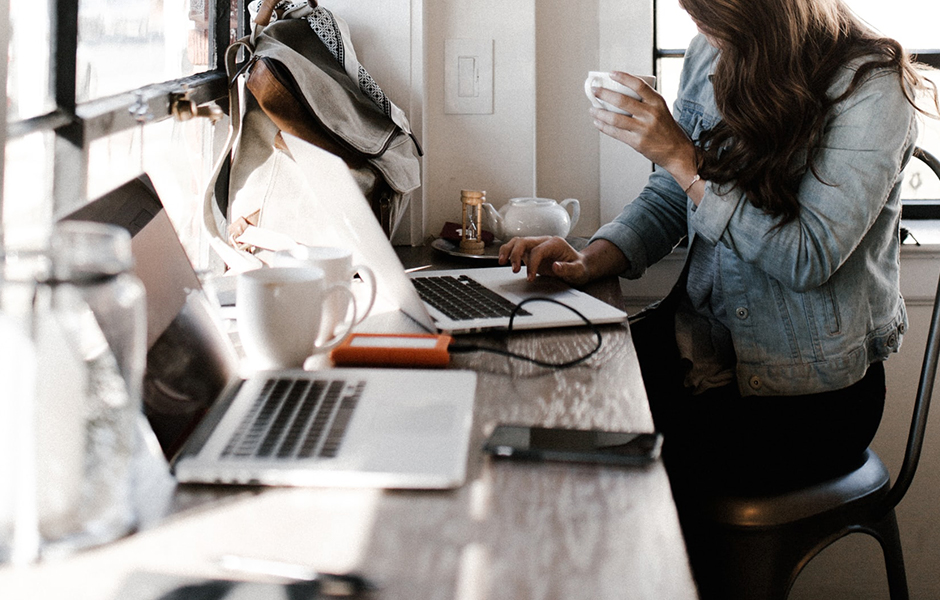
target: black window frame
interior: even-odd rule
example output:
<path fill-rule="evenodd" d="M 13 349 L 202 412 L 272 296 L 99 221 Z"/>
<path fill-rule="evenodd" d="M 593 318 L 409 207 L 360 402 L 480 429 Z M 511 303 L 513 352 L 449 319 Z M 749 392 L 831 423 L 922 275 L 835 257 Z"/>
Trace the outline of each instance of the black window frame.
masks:
<path fill-rule="evenodd" d="M 182 78 L 148 85 L 122 93 L 79 104 L 76 100 L 79 0 L 49 0 L 51 53 L 49 83 L 55 107 L 46 114 L 8 123 L 4 112 L 0 114 L 5 125 L 4 135 L 0 140 L 0 192 L 0 218 L 3 213 L 3 168 L 6 144 L 12 140 L 38 132 L 51 132 L 54 136 L 53 181 L 53 217 L 78 209 L 88 199 L 84 197 L 88 167 L 88 143 L 139 126 L 144 122 L 158 122 L 171 117 L 174 100 L 186 93 L 188 99 L 199 105 L 227 98 L 228 88 L 224 66 L 224 54 L 232 36 L 241 37 L 247 29 L 246 0 L 206 0 L 209 4 L 209 67 L 206 71 Z M 0 58 L 3 64 L 1 75 L 5 86 L 9 37 L 5 34 L 0 40 L 3 46 Z M 9 0 L 0 0 L 4 28 L 9 31 Z M 236 11 L 237 30 L 232 32 L 232 10 Z M 3 234 L 0 226 L 0 257 L 3 252 Z M 227 102 L 218 102 L 227 111 Z"/>

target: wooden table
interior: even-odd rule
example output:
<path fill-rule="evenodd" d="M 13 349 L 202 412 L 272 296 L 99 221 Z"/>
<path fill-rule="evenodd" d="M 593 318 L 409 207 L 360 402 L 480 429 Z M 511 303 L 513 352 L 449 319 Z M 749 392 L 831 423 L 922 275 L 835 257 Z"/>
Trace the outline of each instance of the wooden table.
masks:
<path fill-rule="evenodd" d="M 673 600 L 697 598 L 665 470 L 660 463 L 644 468 L 493 461 L 478 451 L 487 433 L 499 422 L 641 430 L 652 430 L 652 422 L 627 326 L 604 326 L 602 349 L 586 363 L 568 370 L 554 371 L 487 353 L 455 355 L 451 368 L 474 369 L 479 375 L 467 483 L 459 489 L 441 492 L 334 489 L 272 489 L 175 486 L 159 464 L 150 463 L 142 531 L 107 546 L 27 568 L 0 567 L 0 599 L 114 599 L 128 574 L 144 571 L 199 577 L 234 577 L 219 567 L 218 557 L 229 554 L 299 563 L 324 571 L 358 571 L 381 585 L 377 598 L 420 600 L 626 599 Z M 593 345 L 593 334 L 585 328 L 519 334 L 500 339 L 479 337 L 481 341 L 556 360 L 575 356 Z M 423 249 L 402 249 L 405 266 L 420 266 L 424 260 L 449 263 Z M 619 302 L 619 288 L 614 281 L 588 290 Z"/>

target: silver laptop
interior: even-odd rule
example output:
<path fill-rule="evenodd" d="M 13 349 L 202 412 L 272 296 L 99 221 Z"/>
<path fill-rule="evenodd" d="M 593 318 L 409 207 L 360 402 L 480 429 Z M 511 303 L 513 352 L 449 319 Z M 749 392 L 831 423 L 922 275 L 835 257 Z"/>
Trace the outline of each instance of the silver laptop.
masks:
<path fill-rule="evenodd" d="M 261 372 L 240 378 L 236 350 L 217 317 L 149 180 L 144 175 L 66 218 L 115 223 L 131 231 L 137 273 L 145 285 L 149 310 L 147 374 L 145 380 L 145 411 L 179 482 L 279 485 L 442 489 L 460 486 L 465 479 L 476 379 L 474 372 L 451 370 L 336 369 L 317 371 L 298 370 Z"/>
<path fill-rule="evenodd" d="M 333 245 L 351 248 L 356 262 L 369 265 L 377 276 L 379 293 L 428 331 L 439 331 L 454 334 L 506 329 L 509 324 L 509 315 L 515 305 L 532 297 L 548 298 L 556 302 L 535 301 L 526 303 L 513 319 L 513 329 L 530 329 L 585 325 L 585 318 L 594 324 L 620 323 L 627 318 L 626 313 L 556 279 L 542 277 L 528 283 L 523 272 L 513 273 L 510 267 L 472 268 L 464 270 L 426 271 L 406 274 L 391 244 L 373 215 L 365 198 L 342 160 L 298 138 L 281 133 L 297 165 L 292 165 L 307 177 L 309 193 L 303 200 L 315 205 L 318 222 L 315 231 L 300 230 L 285 232 L 295 240 L 312 245 Z M 502 298 L 502 307 L 496 306 L 493 314 L 486 316 L 460 313 L 475 300 L 482 300 L 481 296 Z M 460 295 L 455 307 L 437 303 L 430 297 L 429 288 L 453 287 Z M 277 203 L 269 203 L 264 208 L 269 214 L 279 210 Z"/>

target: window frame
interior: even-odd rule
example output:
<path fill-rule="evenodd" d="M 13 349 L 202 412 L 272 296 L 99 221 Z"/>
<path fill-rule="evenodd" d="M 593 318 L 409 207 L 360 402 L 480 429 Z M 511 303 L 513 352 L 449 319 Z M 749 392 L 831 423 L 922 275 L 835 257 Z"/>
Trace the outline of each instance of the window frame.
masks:
<path fill-rule="evenodd" d="M 54 108 L 44 115 L 7 123 L 5 106 L 0 110 L 4 125 L 0 140 L 0 218 L 3 214 L 3 188 L 6 144 L 15 139 L 39 132 L 51 132 L 54 136 L 53 177 L 53 213 L 55 217 L 78 208 L 88 201 L 85 196 L 88 168 L 88 147 L 91 142 L 148 123 L 161 121 L 172 117 L 173 104 L 185 93 L 188 99 L 197 104 L 224 100 L 229 92 L 224 67 L 224 54 L 231 38 L 231 10 L 238 11 L 236 37 L 241 37 L 247 29 L 246 0 L 209 0 L 209 67 L 206 71 L 178 79 L 148 85 L 122 93 L 78 104 L 76 100 L 79 0 L 49 0 L 51 19 L 50 37 L 52 45 L 49 79 Z M 3 21 L 3 34 L 0 38 L 0 75 L 5 86 L 7 79 L 6 67 L 9 48 L 10 0 L 0 0 L 0 14 Z M 0 227 L 0 258 L 4 252 L 3 227 Z M 228 102 L 219 102 L 226 112 Z"/>

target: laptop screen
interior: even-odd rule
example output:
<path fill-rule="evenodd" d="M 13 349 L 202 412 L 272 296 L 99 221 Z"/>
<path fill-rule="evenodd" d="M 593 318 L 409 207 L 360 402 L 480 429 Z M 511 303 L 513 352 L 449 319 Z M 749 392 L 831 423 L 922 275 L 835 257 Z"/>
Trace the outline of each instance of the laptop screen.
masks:
<path fill-rule="evenodd" d="M 61 219 L 91 221 L 121 226 L 131 233 L 136 273 L 146 289 L 148 329 L 147 342 L 148 348 L 143 400 L 145 412 L 166 456 L 172 456 L 236 372 L 237 359 L 178 237 L 148 176 L 142 175 Z"/>

